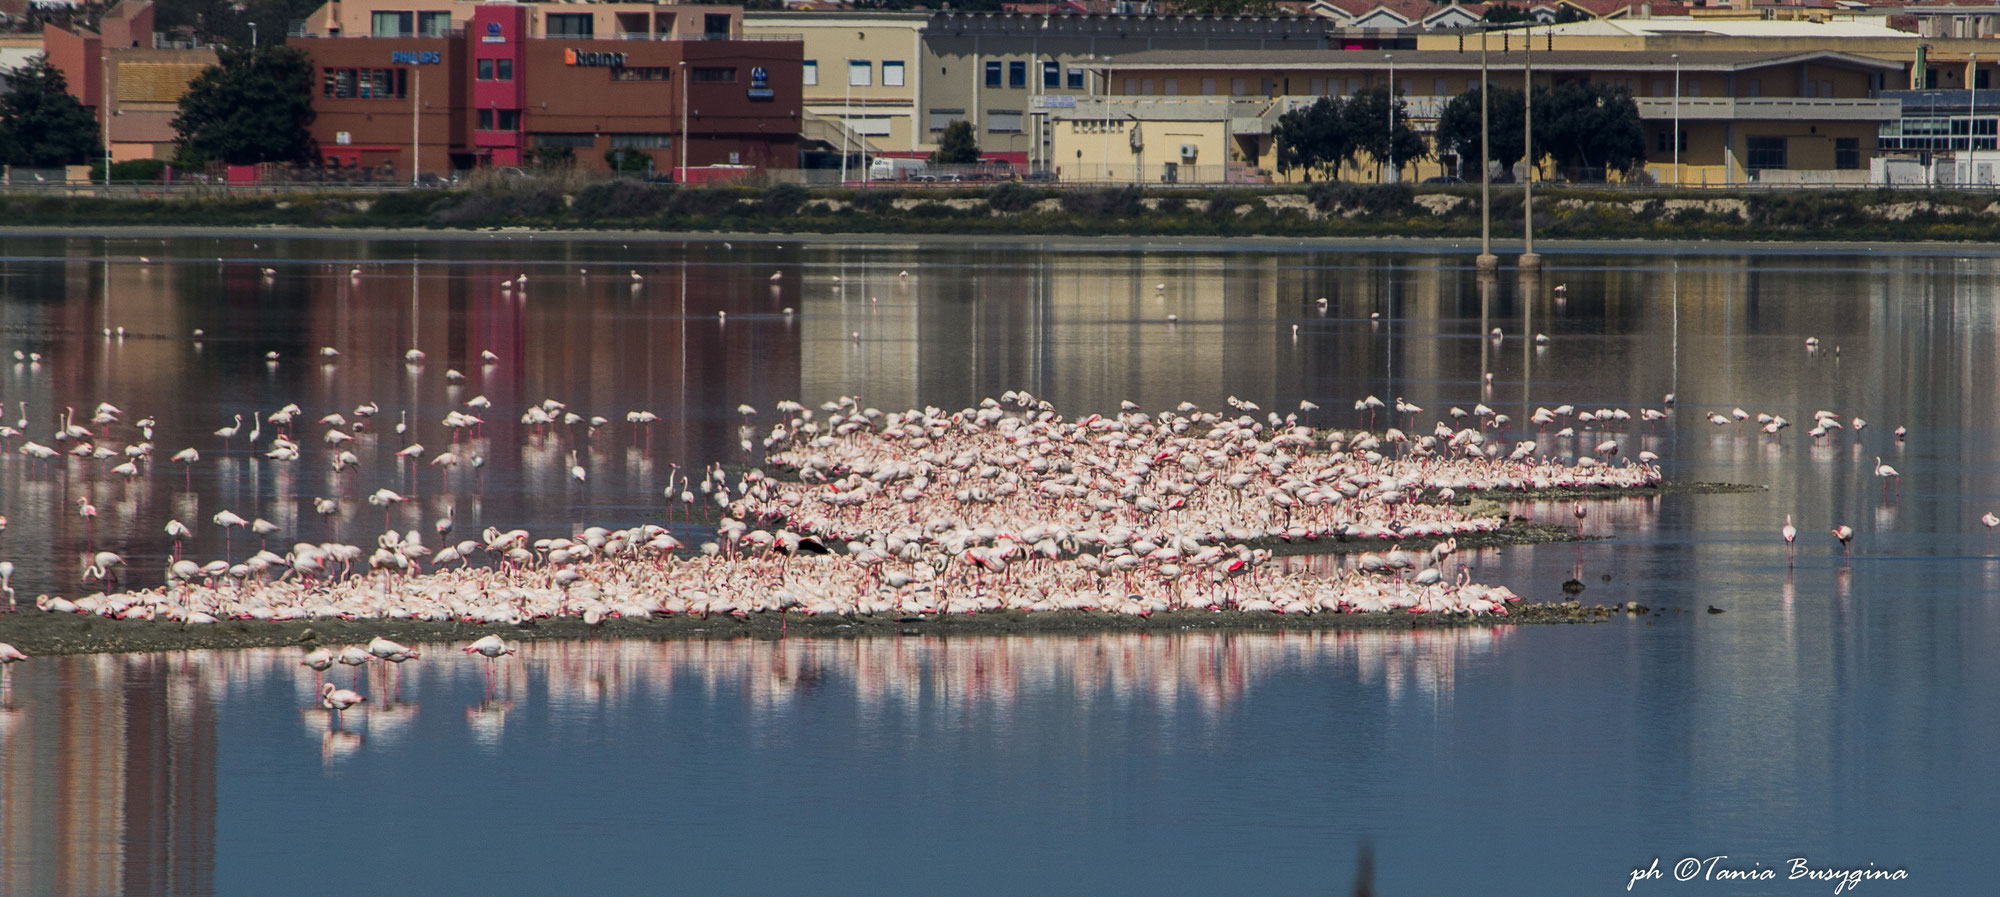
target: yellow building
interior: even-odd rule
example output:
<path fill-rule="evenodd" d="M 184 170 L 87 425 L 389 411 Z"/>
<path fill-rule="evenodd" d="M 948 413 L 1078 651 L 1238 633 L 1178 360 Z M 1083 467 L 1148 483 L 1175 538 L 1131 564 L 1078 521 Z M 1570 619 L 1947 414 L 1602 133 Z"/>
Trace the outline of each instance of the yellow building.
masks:
<path fill-rule="evenodd" d="M 1881 127 L 1900 118 L 1902 102 L 1877 96 L 1885 85 L 1894 86 L 1903 71 L 1897 63 L 1836 52 L 1654 51 L 1567 50 L 1499 51 L 1497 39 L 1484 64 L 1493 86 L 1519 89 L 1531 62 L 1537 87 L 1580 81 L 1619 85 L 1634 95 L 1645 130 L 1648 172 L 1658 180 L 1712 186 L 1758 182 L 1807 183 L 1864 182 Z M 1393 84 L 1415 131 L 1429 138 L 1446 102 L 1479 86 L 1482 64 L 1475 37 L 1468 50 L 1326 51 L 1219 51 L 1205 54 L 1139 53 L 1118 59 L 1111 83 L 1115 92 L 1152 86 L 1180 92 L 1173 96 L 1115 94 L 1095 118 L 1145 134 L 1160 109 L 1225 107 L 1232 163 L 1275 171 L 1272 131 L 1283 111 L 1326 97 L 1347 96 Z M 1064 164 L 1130 167 L 1138 157 L 1079 145 L 1055 155 Z M 1461 173 L 1456 157 L 1436 151 L 1430 157 L 1399 166 L 1404 179 Z M 1373 179 L 1379 166 L 1365 158 L 1343 177 Z M 1678 152 L 1671 137 L 1677 123 L 1683 136 Z M 1100 108 L 1094 98 L 1078 104 Z"/>

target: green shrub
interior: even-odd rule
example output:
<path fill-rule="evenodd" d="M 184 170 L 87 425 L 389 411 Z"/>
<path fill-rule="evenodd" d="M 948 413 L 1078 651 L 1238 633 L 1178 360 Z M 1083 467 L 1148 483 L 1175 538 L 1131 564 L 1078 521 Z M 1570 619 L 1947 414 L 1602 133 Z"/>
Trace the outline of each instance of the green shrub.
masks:
<path fill-rule="evenodd" d="M 413 189 L 387 193 L 376 198 L 368 213 L 374 219 L 398 223 L 411 223 L 427 220 L 436 208 L 455 200 L 456 194 L 430 189 Z"/>
<path fill-rule="evenodd" d="M 627 179 L 622 179 L 590 185 L 577 192 L 571 211 L 582 220 L 608 219 L 644 219 L 656 216 L 665 210 L 675 189 L 670 185 L 654 185 Z"/>
<path fill-rule="evenodd" d="M 1144 208 L 1141 204 L 1142 190 L 1137 184 L 1122 187 L 1106 188 L 1076 189 L 1064 193 L 1061 200 L 1064 211 L 1074 215 L 1097 217 L 1137 216 Z"/>
<path fill-rule="evenodd" d="M 735 210 L 737 197 L 735 191 L 725 188 L 701 187 L 691 187 L 673 191 L 667 203 L 667 210 L 675 216 L 694 216 L 724 214 Z"/>
<path fill-rule="evenodd" d="M 856 191 L 849 200 L 850 207 L 857 211 L 872 213 L 880 213 L 893 210 L 895 200 L 901 197 L 901 191 L 895 189 L 869 188 Z"/>
<path fill-rule="evenodd" d="M 1044 197 L 1043 191 L 1019 183 L 1008 182 L 995 185 L 985 192 L 985 199 L 990 208 L 998 212 L 1017 213 L 1030 209 Z"/>
<path fill-rule="evenodd" d="M 802 186 L 795 184 L 775 184 L 765 189 L 760 199 L 761 210 L 767 214 L 781 217 L 795 215 L 809 197 L 808 191 Z"/>
<path fill-rule="evenodd" d="M 1316 182 L 1307 188 L 1307 199 L 1322 212 L 1355 211 L 1373 215 L 1407 213 L 1414 202 L 1414 192 L 1408 184 L 1364 184 L 1344 182 Z"/>

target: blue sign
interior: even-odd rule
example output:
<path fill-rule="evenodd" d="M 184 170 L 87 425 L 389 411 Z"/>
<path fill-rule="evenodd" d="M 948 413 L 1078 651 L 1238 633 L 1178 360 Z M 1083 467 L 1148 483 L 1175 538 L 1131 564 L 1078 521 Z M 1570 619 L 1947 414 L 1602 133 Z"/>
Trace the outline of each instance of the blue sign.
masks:
<path fill-rule="evenodd" d="M 765 67 L 760 66 L 752 68 L 750 85 L 747 94 L 750 99 L 769 99 L 773 98 L 773 92 L 768 86 L 768 73 Z"/>
<path fill-rule="evenodd" d="M 501 24 L 496 21 L 487 22 L 486 30 L 488 35 L 499 35 L 502 29 Z"/>
<path fill-rule="evenodd" d="M 428 65 L 441 63 L 441 53 L 434 51 L 392 51 L 391 56 L 391 63 L 411 65 Z"/>

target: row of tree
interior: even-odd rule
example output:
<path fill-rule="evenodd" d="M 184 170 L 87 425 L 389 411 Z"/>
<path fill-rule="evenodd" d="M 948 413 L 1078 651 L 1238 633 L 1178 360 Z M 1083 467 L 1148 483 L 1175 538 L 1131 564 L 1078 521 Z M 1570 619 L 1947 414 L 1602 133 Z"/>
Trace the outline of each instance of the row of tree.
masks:
<path fill-rule="evenodd" d="M 307 161 L 312 146 L 307 128 L 314 115 L 311 104 L 312 75 L 307 55 L 291 47 L 222 48 L 218 61 L 191 82 L 173 124 L 178 134 L 178 164 L 195 168 L 212 160 L 233 164 Z M 5 74 L 5 95 L 0 97 L 0 164 L 44 168 L 95 162 L 103 148 L 97 117 L 70 93 L 65 77 L 42 56 Z"/>
<path fill-rule="evenodd" d="M 1480 153 L 1480 92 L 1476 89 L 1453 98 L 1443 107 L 1437 122 L 1434 147 L 1411 128 L 1407 105 L 1401 96 L 1391 98 L 1384 87 L 1344 97 L 1326 97 L 1283 114 L 1273 132 L 1279 171 L 1303 171 L 1308 176 L 1337 181 L 1341 168 L 1355 166 L 1360 156 L 1396 168 L 1449 151 L 1458 158 L 1460 171 L 1475 179 L 1484 165 Z M 1627 171 L 1644 161 L 1644 138 L 1636 104 L 1624 88 L 1607 84 L 1570 82 L 1534 89 L 1534 162 L 1549 161 L 1559 170 L 1579 179 L 1600 178 L 1606 170 Z M 1495 88 L 1488 111 L 1492 160 L 1506 172 L 1525 157 L 1525 97 L 1519 89 Z"/>

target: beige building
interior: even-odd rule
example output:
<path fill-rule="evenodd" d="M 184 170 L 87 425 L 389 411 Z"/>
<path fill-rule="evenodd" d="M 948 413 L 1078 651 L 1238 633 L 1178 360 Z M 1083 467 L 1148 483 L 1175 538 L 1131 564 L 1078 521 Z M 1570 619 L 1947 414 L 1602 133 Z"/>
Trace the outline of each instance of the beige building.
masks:
<path fill-rule="evenodd" d="M 742 11 L 739 6 L 626 2 L 595 2 L 591 3 L 527 3 L 529 36 L 586 39 L 699 40 L 708 37 L 741 37 Z M 473 0 L 333 0 L 318 8 L 292 31 L 303 36 L 443 37 L 465 26 L 480 3 Z"/>
<path fill-rule="evenodd" d="M 1740 51 L 1545 51 L 1538 45 L 1532 55 L 1535 84 L 1544 87 L 1577 80 L 1623 86 L 1636 98 L 1648 148 L 1647 169 L 1657 180 L 1710 185 L 1740 184 L 1754 181 L 1829 182 L 1865 179 L 1880 127 L 1899 118 L 1902 103 L 1875 95 L 1901 75 L 1898 64 L 1852 54 L 1825 52 L 1781 54 Z M 1156 87 L 1231 101 L 1228 119 L 1232 154 L 1250 167 L 1276 172 L 1273 127 L 1284 112 L 1323 97 L 1346 96 L 1383 87 L 1392 81 L 1416 132 L 1430 137 L 1446 102 L 1480 85 L 1481 61 L 1475 37 L 1470 49 L 1324 52 L 1278 51 L 1226 51 L 1203 54 L 1141 53 L 1118 59 L 1109 118 L 1141 123 L 1160 97 L 1146 94 L 1126 99 L 1125 89 Z M 1498 41 L 1486 59 L 1487 77 L 1497 87 L 1520 88 L 1531 53 L 1499 51 Z M 1401 166 L 1404 179 L 1460 173 L 1457 159 L 1446 152 Z M 1342 177 L 1375 178 L 1376 161 L 1365 159 Z M 1684 136 L 1678 154 L 1670 137 L 1677 121 Z M 1106 162 L 1114 167 L 1133 163 L 1114 152 Z"/>
<path fill-rule="evenodd" d="M 865 159 L 878 155 L 925 156 L 934 148 L 934 136 L 925 129 L 918 101 L 922 88 L 923 31 L 930 13 L 841 14 L 833 13 L 761 14 L 745 19 L 744 34 L 750 38 L 783 36 L 804 41 L 803 86 L 804 115 L 802 132 L 808 167 L 838 168 L 840 156 L 847 155 L 854 166 L 865 168 Z"/>

